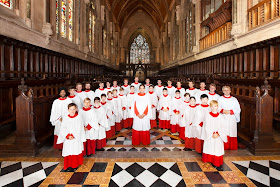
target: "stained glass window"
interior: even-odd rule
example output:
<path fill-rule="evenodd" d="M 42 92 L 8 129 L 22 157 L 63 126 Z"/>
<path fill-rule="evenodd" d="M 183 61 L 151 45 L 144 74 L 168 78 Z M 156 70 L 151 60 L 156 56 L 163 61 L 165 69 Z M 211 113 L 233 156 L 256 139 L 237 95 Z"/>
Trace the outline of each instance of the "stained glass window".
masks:
<path fill-rule="evenodd" d="M 0 5 L 2 5 L 8 8 L 12 9 L 12 0 L 0 0 Z"/>
<path fill-rule="evenodd" d="M 89 36 L 88 35 L 89 49 L 90 51 L 94 52 L 94 46 L 95 36 L 94 38 L 95 32 L 95 13 L 94 15 L 95 8 L 93 4 L 92 3 L 89 11 L 89 25 L 88 30 L 89 28 L 88 32 Z"/>
<path fill-rule="evenodd" d="M 65 38 L 66 38 L 66 8 L 67 10 L 66 0 L 62 0 L 61 3 L 61 36 Z"/>
<path fill-rule="evenodd" d="M 31 0 L 27 0 L 26 4 L 27 18 L 31 19 Z"/>
<path fill-rule="evenodd" d="M 73 35 L 74 17 L 73 19 L 74 13 L 74 0 L 56 0 L 56 32 L 58 36 L 60 34 L 61 37 L 66 38 L 70 41 L 73 41 Z"/>
<path fill-rule="evenodd" d="M 150 52 L 149 45 L 144 37 L 140 34 L 134 39 L 134 40 L 131 45 L 130 50 L 130 63 L 133 64 L 138 64 L 140 62 L 144 64 L 150 63 Z"/>
<path fill-rule="evenodd" d="M 58 36 L 59 32 L 59 0 L 56 0 L 56 33 Z"/>
<path fill-rule="evenodd" d="M 73 0 L 69 0 L 69 7 L 68 11 L 69 17 L 69 40 L 72 41 L 73 39 Z"/>

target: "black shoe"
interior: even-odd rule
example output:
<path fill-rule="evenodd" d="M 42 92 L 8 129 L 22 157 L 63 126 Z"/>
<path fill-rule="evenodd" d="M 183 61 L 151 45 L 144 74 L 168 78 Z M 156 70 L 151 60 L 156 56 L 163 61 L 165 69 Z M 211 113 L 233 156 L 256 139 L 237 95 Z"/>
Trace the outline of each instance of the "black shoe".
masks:
<path fill-rule="evenodd" d="M 73 172 L 74 172 L 79 168 L 73 168 Z"/>
<path fill-rule="evenodd" d="M 62 151 L 62 149 L 59 149 L 59 151 Z"/>
<path fill-rule="evenodd" d="M 223 171 L 223 169 L 222 165 L 218 167 L 215 168 L 219 171 Z"/>
<path fill-rule="evenodd" d="M 105 151 L 105 149 L 103 148 L 99 149 L 95 149 L 98 151 Z"/>
<path fill-rule="evenodd" d="M 85 156 L 87 157 L 91 157 L 92 154 L 88 155 Z"/>
<path fill-rule="evenodd" d="M 68 167 L 66 171 L 69 172 L 74 172 L 74 169 L 70 167 L 69 168 Z"/>

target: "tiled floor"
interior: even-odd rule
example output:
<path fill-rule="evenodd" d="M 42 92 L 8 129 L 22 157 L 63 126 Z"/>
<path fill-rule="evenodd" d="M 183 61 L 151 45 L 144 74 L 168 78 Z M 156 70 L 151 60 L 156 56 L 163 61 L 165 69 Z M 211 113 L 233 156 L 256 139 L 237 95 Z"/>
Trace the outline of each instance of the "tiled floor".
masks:
<path fill-rule="evenodd" d="M 80 166 L 76 172 L 63 172 L 63 158 L 0 158 L 1 165 L 0 176 L 0 186 L 7 186 L 18 187 L 25 186 L 40 186 L 44 187 L 53 186 L 77 186 L 81 187 L 92 186 L 98 186 L 102 187 L 109 186 L 113 187 L 122 186 L 132 187 L 143 186 L 154 186 L 158 187 L 173 186 L 195 186 L 199 187 L 210 186 L 280 186 L 280 156 L 254 156 L 250 157 L 225 157 L 223 168 L 218 170 L 208 163 L 203 163 L 200 158 L 142 158 L 115 159 L 105 158 L 85 158 L 84 165 Z"/>

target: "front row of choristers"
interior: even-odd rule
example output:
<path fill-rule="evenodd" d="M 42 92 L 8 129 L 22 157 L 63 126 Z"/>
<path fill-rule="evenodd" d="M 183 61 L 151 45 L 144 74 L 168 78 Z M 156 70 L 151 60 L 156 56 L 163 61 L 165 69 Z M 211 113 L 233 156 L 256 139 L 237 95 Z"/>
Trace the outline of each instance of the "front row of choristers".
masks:
<path fill-rule="evenodd" d="M 158 113 L 159 128 L 169 130 L 173 133 L 179 133 L 179 138 L 185 141 L 185 148 L 194 150 L 201 155 L 204 162 L 211 162 L 214 166 L 218 167 L 222 166 L 224 150 L 234 150 L 238 149 L 237 136 L 237 124 L 240 120 L 240 106 L 236 98 L 231 95 L 231 91 L 229 86 L 224 86 L 222 89 L 224 96 L 219 96 L 216 92 L 216 85 L 211 83 L 207 92 L 204 81 L 200 85 L 200 89 L 196 89 L 192 81 L 189 82 L 189 89 L 182 88 L 180 82 L 177 83 L 177 88 L 172 87 L 172 82 L 168 81 L 168 87 L 161 86 L 161 80 L 158 80 L 158 86 L 150 85 L 149 79 L 144 86 L 139 83 L 136 77 L 135 82 L 129 86 L 126 78 L 123 86 L 119 87 L 114 80 L 112 88 L 107 81 L 105 89 L 103 83 L 98 84 L 100 87 L 94 92 L 90 90 L 90 83 L 85 84 L 86 91 L 82 91 L 82 84 L 78 83 L 76 87 L 68 87 L 69 96 L 66 98 L 66 89 L 60 89 L 59 92 L 60 97 L 53 102 L 50 121 L 54 127 L 54 149 L 58 149 L 62 150 L 62 155 L 65 159 L 64 164 L 64 170 L 74 170 L 83 163 L 83 156 L 89 156 L 95 154 L 95 150 L 102 150 L 106 145 L 106 141 L 124 128 L 132 128 L 132 145 L 146 145 L 150 144 L 150 128 L 157 128 L 157 115 Z"/>

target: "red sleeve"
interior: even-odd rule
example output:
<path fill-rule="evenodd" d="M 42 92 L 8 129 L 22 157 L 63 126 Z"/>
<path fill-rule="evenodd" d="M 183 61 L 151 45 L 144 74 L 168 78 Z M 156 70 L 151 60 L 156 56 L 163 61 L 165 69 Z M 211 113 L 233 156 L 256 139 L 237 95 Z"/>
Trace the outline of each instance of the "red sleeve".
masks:
<path fill-rule="evenodd" d="M 137 117 L 139 114 L 139 112 L 136 106 L 136 102 L 135 101 L 134 108 L 134 112 Z"/>
<path fill-rule="evenodd" d="M 234 114 L 233 110 L 230 110 L 230 115 L 234 115 Z"/>
<path fill-rule="evenodd" d="M 223 113 L 223 109 L 219 112 L 222 113 Z"/>
<path fill-rule="evenodd" d="M 147 115 L 148 113 L 148 106 L 147 106 L 143 114 Z"/>

